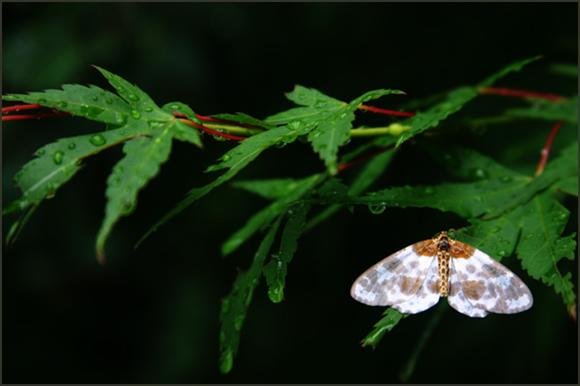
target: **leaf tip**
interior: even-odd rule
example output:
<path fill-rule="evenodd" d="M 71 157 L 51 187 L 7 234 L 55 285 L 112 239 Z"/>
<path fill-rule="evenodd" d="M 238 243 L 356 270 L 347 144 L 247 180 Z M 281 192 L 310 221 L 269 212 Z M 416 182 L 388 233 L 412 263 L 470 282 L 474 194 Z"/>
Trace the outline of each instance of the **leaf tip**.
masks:
<path fill-rule="evenodd" d="M 570 304 L 567 309 L 569 317 L 575 322 L 577 322 L 577 308 L 576 304 Z"/>

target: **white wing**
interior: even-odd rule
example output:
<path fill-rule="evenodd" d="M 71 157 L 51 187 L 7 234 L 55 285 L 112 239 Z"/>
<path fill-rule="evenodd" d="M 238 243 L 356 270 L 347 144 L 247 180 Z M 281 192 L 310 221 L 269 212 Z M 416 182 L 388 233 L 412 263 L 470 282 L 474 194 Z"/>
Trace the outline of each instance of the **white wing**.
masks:
<path fill-rule="evenodd" d="M 476 249 L 470 258 L 451 258 L 451 287 L 448 301 L 450 305 L 458 311 L 472 317 L 484 317 L 489 312 L 508 314 L 521 312 L 530 308 L 533 303 L 533 297 L 527 286 L 517 276 L 504 266 L 481 251 Z"/>
<path fill-rule="evenodd" d="M 409 313 L 414 313 L 422 311 L 434 305 L 439 298 L 438 294 L 433 295 L 432 290 L 437 290 L 436 286 L 429 286 L 433 278 L 437 284 L 437 272 L 432 272 L 431 266 L 436 267 L 434 256 L 421 256 L 416 253 L 411 245 L 382 260 L 363 273 L 353 284 L 350 295 L 356 300 L 367 305 L 392 306 L 402 312 Z"/>

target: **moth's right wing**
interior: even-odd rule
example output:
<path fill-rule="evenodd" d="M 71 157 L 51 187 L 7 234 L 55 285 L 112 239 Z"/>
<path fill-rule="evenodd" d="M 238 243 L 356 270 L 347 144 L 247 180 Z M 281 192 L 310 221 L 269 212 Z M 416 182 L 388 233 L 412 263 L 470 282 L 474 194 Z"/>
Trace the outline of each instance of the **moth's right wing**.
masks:
<path fill-rule="evenodd" d="M 417 313 L 433 306 L 439 299 L 437 288 L 437 265 L 435 256 L 421 255 L 417 253 L 413 244 L 385 258 L 370 268 L 355 280 L 351 289 L 351 296 L 356 300 L 367 305 L 384 306 L 390 306 L 404 313 Z"/>

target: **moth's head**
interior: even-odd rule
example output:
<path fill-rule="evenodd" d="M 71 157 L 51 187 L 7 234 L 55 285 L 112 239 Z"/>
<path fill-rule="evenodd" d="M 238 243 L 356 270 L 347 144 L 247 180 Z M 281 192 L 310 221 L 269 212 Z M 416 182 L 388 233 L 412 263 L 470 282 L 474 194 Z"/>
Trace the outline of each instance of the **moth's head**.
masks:
<path fill-rule="evenodd" d="M 449 239 L 448 235 L 446 231 L 443 231 L 439 233 L 434 237 L 434 241 L 437 245 L 439 249 L 444 250 L 449 250 Z"/>

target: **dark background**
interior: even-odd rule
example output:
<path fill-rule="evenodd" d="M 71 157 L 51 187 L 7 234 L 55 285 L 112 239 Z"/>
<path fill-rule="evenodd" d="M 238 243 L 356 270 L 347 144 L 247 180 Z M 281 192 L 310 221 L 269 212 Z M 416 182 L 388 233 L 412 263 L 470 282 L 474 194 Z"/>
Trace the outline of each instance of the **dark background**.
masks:
<path fill-rule="evenodd" d="M 223 377 L 217 372 L 219 300 L 229 291 L 238 267 L 246 269 L 259 241 L 257 237 L 229 258 L 220 258 L 219 245 L 266 201 L 224 185 L 164 227 L 134 252 L 133 243 L 192 186 L 200 186 L 215 177 L 201 172 L 232 145 L 207 139 L 204 151 L 176 142 L 170 161 L 140 195 L 136 213 L 118 223 L 108 246 L 110 261 L 104 268 L 96 264 L 93 243 L 103 215 L 106 176 L 122 152 L 117 148 L 96 157 L 52 199 L 41 206 L 15 245 L 3 248 L 3 382 L 36 383 L 331 382 L 397 383 L 399 374 L 436 309 L 405 319 L 373 352 L 358 345 L 383 312 L 350 300 L 348 287 L 363 270 L 385 255 L 446 228 L 466 225 L 460 218 L 428 209 L 389 209 L 379 216 L 359 207 L 351 214 L 345 211 L 304 235 L 289 271 L 285 301 L 275 306 L 267 298 L 265 285 L 258 287 L 244 327 L 239 354 L 232 373 Z M 372 88 L 401 88 L 409 95 L 379 101 L 378 106 L 410 100 L 478 81 L 512 61 L 542 53 L 544 60 L 502 81 L 500 85 L 575 95 L 577 81 L 549 73 L 551 63 L 577 63 L 577 4 L 563 4 L 168 4 L 62 4 L 3 4 L 3 93 L 33 91 L 71 83 L 108 85 L 89 64 L 98 64 L 137 84 L 160 103 L 181 99 L 202 114 L 242 111 L 261 118 L 291 106 L 282 94 L 298 83 L 347 101 Z M 420 357 L 412 382 L 516 382 L 577 383 L 577 326 L 568 316 L 559 296 L 523 273 L 514 257 L 504 261 L 528 283 L 536 300 L 531 311 L 511 316 L 491 315 L 484 319 L 472 319 L 447 310 Z M 100 130 L 100 126 L 75 117 L 12 123 L 3 126 L 3 204 L 18 197 L 11 178 L 38 147 L 57 138 Z M 483 133 L 464 132 L 457 138 L 530 175 L 550 124 L 530 122 L 521 126 L 497 127 Z M 322 169 L 322 163 L 305 144 L 298 144 L 266 152 L 238 178 L 302 177 Z M 377 186 L 441 181 L 428 158 L 411 145 L 403 148 Z M 556 139 L 556 149 L 575 137 L 574 127 Z M 569 233 L 577 222 L 575 200 L 564 203 L 573 211 Z M 562 264 L 562 269 L 576 271 L 576 263 Z M 3 218 L 4 231 L 14 218 Z"/>

